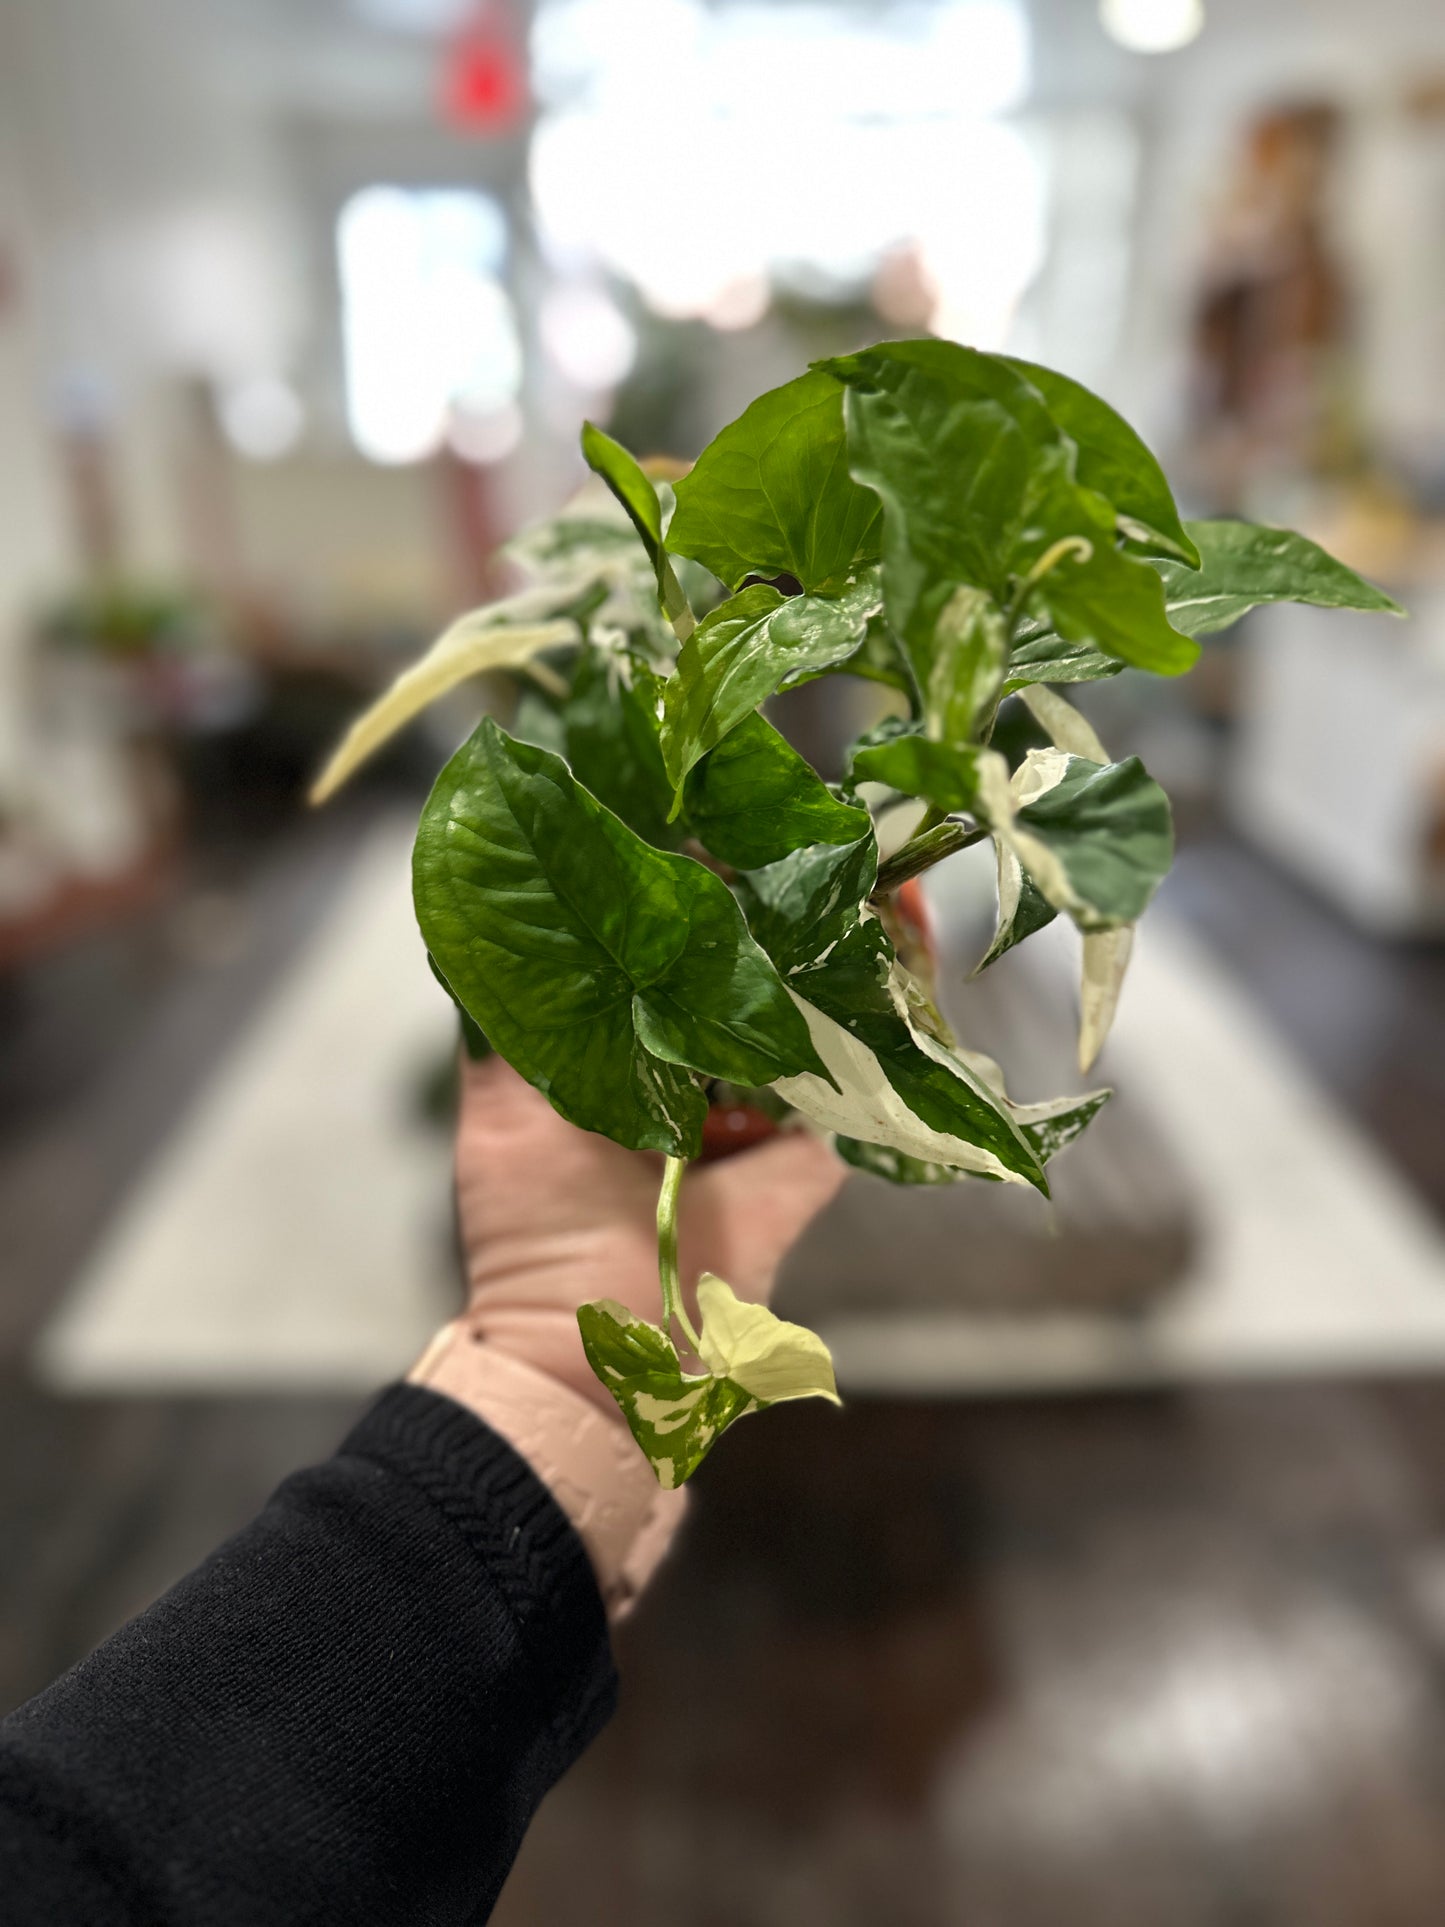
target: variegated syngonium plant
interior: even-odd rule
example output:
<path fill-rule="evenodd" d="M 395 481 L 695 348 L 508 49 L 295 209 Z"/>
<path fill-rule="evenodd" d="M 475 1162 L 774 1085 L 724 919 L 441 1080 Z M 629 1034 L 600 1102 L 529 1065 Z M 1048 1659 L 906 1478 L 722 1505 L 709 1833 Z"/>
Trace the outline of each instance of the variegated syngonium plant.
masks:
<path fill-rule="evenodd" d="M 684 1166 L 700 1152 L 710 1087 L 724 1082 L 827 1132 L 847 1161 L 899 1184 L 938 1184 L 972 1175 L 1048 1189 L 1047 1162 L 1090 1122 L 1107 1091 L 1016 1104 L 996 1064 L 961 1044 L 895 948 L 891 892 L 964 846 L 991 838 L 998 863 L 998 922 L 982 967 L 1062 913 L 1082 932 L 1081 1068 L 1087 1071 L 1109 1029 L 1136 922 L 1172 861 L 1170 805 L 1136 757 L 1116 761 L 1058 687 L 1137 670 L 1173 677 L 1192 666 L 1203 637 L 1272 600 L 1399 612 L 1391 599 L 1296 533 L 1234 521 L 1182 522 L 1159 464 L 1115 411 L 1067 376 L 938 340 L 889 343 L 828 362 L 756 400 L 672 485 L 589 426 L 582 451 L 606 487 L 512 545 L 533 586 L 458 623 L 354 727 L 316 789 L 326 795 L 387 735 L 445 689 L 481 669 L 513 668 L 525 683 L 510 733 L 486 719 L 443 769 L 423 813 L 415 849 L 415 903 L 434 969 L 461 1010 L 470 1048 L 497 1050 L 571 1122 L 666 1159 L 659 1209 L 662 1321 L 652 1325 L 605 1299 L 579 1314 L 586 1352 L 666 1486 L 684 1481 L 733 1418 L 790 1397 L 837 1395 L 823 1342 L 704 1277 L 694 1331 L 677 1274 L 675 1213 Z M 841 784 L 827 784 L 759 711 L 777 691 L 840 673 L 889 686 L 898 712 L 851 747 Z M 992 742 L 1001 702 L 1018 695 L 1047 743 L 1011 763 Z M 916 798 L 924 814 L 906 843 L 882 861 L 865 792 L 877 809 Z"/>

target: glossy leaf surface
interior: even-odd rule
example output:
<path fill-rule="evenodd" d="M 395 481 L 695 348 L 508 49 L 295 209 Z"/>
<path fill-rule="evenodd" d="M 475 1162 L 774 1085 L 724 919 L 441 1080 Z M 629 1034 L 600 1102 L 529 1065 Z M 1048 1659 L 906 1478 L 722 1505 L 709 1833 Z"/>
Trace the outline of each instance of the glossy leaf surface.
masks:
<path fill-rule="evenodd" d="M 667 539 L 675 552 L 695 558 L 733 589 L 749 577 L 791 576 L 809 593 L 837 586 L 878 555 L 878 506 L 849 474 L 840 385 L 829 376 L 816 370 L 759 397 L 709 444 L 689 473 L 676 484 L 677 505 Z"/>
<path fill-rule="evenodd" d="M 661 742 L 669 779 L 679 789 L 690 768 L 733 728 L 791 678 L 845 661 L 862 644 L 869 620 L 879 607 L 880 591 L 871 575 L 838 595 L 785 597 L 769 585 L 752 585 L 718 607 L 699 626 L 680 651 L 675 672 L 665 687 Z"/>
<path fill-rule="evenodd" d="M 939 616 L 961 586 L 986 590 L 1002 608 L 1031 572 L 1042 572 L 1031 597 L 1060 635 L 1161 674 L 1181 673 L 1197 656 L 1197 646 L 1171 628 L 1153 569 L 1114 547 L 1115 517 L 1108 500 L 1073 479 L 1073 452 L 1035 386 L 1003 361 L 944 341 L 891 343 L 825 364 L 849 386 L 845 412 L 853 474 L 882 501 L 884 576 L 888 615 L 908 646 L 923 685 L 930 680 Z"/>
<path fill-rule="evenodd" d="M 677 826 L 668 823 L 672 794 L 663 763 L 659 738 L 662 683 L 658 677 L 594 649 L 583 654 L 561 715 L 566 758 L 578 780 L 599 800 L 649 843 L 670 848 L 680 840 Z"/>
<path fill-rule="evenodd" d="M 1030 751 L 1008 786 L 1007 798 L 1000 793 L 996 760 L 981 766 L 980 796 L 992 826 L 1052 905 L 1068 912 L 1083 929 L 1096 929 L 1137 919 L 1173 860 L 1173 831 L 1168 799 L 1135 757 L 1104 766 L 1052 749 Z"/>
<path fill-rule="evenodd" d="M 656 487 L 628 450 L 589 422 L 584 424 L 581 440 L 582 452 L 590 468 L 602 478 L 631 519 L 654 571 L 659 602 L 680 639 L 691 633 L 695 618 L 669 561 L 663 539 L 662 510 Z"/>
<path fill-rule="evenodd" d="M 854 780 L 882 783 L 906 795 L 921 798 L 946 814 L 973 810 L 978 794 L 977 763 L 981 752 L 976 746 L 962 747 L 932 740 L 919 733 L 906 733 L 874 745 L 855 748 L 849 767 Z"/>
<path fill-rule="evenodd" d="M 689 1070 L 755 1085 L 820 1064 L 776 971 L 750 936 L 727 886 L 698 863 L 651 848 L 587 793 L 559 758 L 513 740 L 488 719 L 446 766 L 423 813 L 414 860 L 416 910 L 429 948 L 452 991 L 499 1051 L 570 1120 L 637 1148 L 696 1156 L 706 1104 Z"/>
<path fill-rule="evenodd" d="M 685 784 L 685 818 L 706 849 L 725 862 L 747 871 L 774 863 L 803 846 L 816 843 L 838 845 L 855 843 L 870 831 L 868 812 L 838 800 L 809 765 L 761 715 L 752 713 L 733 729 L 690 771 Z"/>

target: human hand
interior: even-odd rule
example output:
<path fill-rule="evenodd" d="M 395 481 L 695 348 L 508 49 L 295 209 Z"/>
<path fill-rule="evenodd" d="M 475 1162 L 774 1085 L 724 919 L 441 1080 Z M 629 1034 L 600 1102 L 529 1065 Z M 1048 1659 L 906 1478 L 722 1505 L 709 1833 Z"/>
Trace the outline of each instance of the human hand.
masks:
<path fill-rule="evenodd" d="M 475 1338 L 552 1376 L 621 1422 L 615 1405 L 586 1362 L 575 1317 L 581 1303 L 610 1296 L 655 1323 L 660 1318 L 655 1219 L 663 1161 L 570 1125 L 499 1056 L 465 1065 L 456 1152 L 458 1203 L 468 1288 L 464 1323 Z M 680 1262 L 685 1287 L 706 1269 L 725 1279 L 741 1297 L 766 1301 L 788 1248 L 842 1185 L 847 1169 L 823 1143 L 804 1131 L 788 1131 L 723 1160 L 687 1171 L 680 1211 Z"/>

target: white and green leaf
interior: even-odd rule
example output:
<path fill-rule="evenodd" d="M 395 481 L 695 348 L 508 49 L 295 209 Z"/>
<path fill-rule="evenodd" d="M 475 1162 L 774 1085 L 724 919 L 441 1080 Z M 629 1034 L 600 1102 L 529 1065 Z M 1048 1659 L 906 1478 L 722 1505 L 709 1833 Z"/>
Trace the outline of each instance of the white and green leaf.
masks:
<path fill-rule="evenodd" d="M 547 650 L 578 644 L 582 635 L 576 620 L 554 613 L 572 591 L 533 590 L 460 617 L 352 723 L 310 790 L 309 799 L 314 806 L 326 802 L 369 757 L 431 704 L 471 677 L 490 671 L 527 666 Z"/>
<path fill-rule="evenodd" d="M 585 1353 L 598 1379 L 613 1397 L 663 1488 L 676 1489 L 690 1477 L 721 1435 L 738 1418 L 780 1402 L 815 1396 L 839 1403 L 831 1356 L 821 1338 L 806 1328 L 780 1319 L 765 1306 L 739 1299 L 723 1279 L 704 1272 L 696 1291 L 702 1320 L 698 1351 L 707 1373 L 688 1373 L 669 1335 L 612 1299 L 581 1305 L 577 1317 Z"/>

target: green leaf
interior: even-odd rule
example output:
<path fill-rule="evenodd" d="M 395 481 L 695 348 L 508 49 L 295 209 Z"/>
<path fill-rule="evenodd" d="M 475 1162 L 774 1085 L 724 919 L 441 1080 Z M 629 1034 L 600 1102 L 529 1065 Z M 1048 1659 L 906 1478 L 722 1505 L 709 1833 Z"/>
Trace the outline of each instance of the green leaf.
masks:
<path fill-rule="evenodd" d="M 464 1049 L 468 1058 L 475 1062 L 484 1061 L 494 1054 L 490 1043 L 485 1034 L 455 996 L 433 957 L 428 952 L 427 961 L 432 974 L 453 1002 L 458 1015 L 460 1032 Z"/>
<path fill-rule="evenodd" d="M 991 1178 L 1030 1183 L 1047 1194 L 1047 1182 L 1036 1154 L 990 1091 L 943 1044 L 912 1024 L 889 988 L 891 957 L 879 926 L 865 925 L 818 968 L 790 979 L 831 1080 L 827 1085 L 811 1074 L 777 1081 L 778 1094 L 815 1123 L 841 1137 L 877 1143 L 920 1161 L 940 1163 Z M 866 969 L 868 948 L 873 950 L 874 970 Z"/>
<path fill-rule="evenodd" d="M 733 589 L 749 577 L 791 576 L 809 593 L 838 585 L 878 555 L 878 504 L 849 477 L 840 386 L 828 375 L 814 371 L 759 397 L 709 444 L 689 473 L 676 484 L 677 507 L 667 536 L 672 550 L 701 562 Z"/>
<path fill-rule="evenodd" d="M 747 932 L 738 905 L 722 881 L 695 861 L 653 849 L 588 794 L 558 757 L 512 740 L 488 718 L 444 769 L 423 812 L 414 858 L 415 905 L 428 946 L 453 992 L 499 1051 L 570 1120 L 636 1148 L 694 1157 L 700 1148 L 705 1102 L 690 1071 L 756 1085 L 822 1066 L 774 968 Z"/>
<path fill-rule="evenodd" d="M 680 842 L 679 830 L 667 821 L 673 793 L 662 762 L 659 711 L 663 685 L 659 678 L 597 648 L 583 651 L 563 713 L 566 755 L 575 776 L 591 793 L 649 843 L 666 848 Z"/>
<path fill-rule="evenodd" d="M 741 1387 L 762 1406 L 817 1395 L 839 1404 L 832 1359 L 824 1342 L 811 1330 L 778 1318 L 766 1305 L 739 1299 L 725 1280 L 705 1271 L 698 1280 L 697 1297 L 702 1317 L 699 1354 L 714 1376 Z"/>
<path fill-rule="evenodd" d="M 761 1408 L 761 1403 L 728 1377 L 685 1374 L 669 1336 L 616 1301 L 605 1299 L 580 1306 L 577 1317 L 584 1350 L 595 1374 L 619 1406 L 638 1445 L 648 1459 L 661 1486 L 669 1490 L 681 1486 L 696 1469 L 723 1431 L 738 1417 Z"/>
<path fill-rule="evenodd" d="M 918 733 L 904 733 L 874 745 L 855 747 L 850 763 L 850 780 L 882 783 L 906 795 L 922 798 L 944 813 L 972 811 L 978 796 L 977 764 L 982 751 L 976 746 L 960 746 L 932 740 Z"/>
<path fill-rule="evenodd" d="M 1190 636 L 1209 635 L 1226 628 L 1256 606 L 1290 600 L 1319 606 L 1405 614 L 1400 604 L 1305 537 L 1291 531 L 1233 520 L 1210 520 L 1186 524 L 1202 558 L 1198 573 L 1169 562 L 1155 563 L 1163 580 L 1171 624 Z"/>
<path fill-rule="evenodd" d="M 986 590 L 1001 607 L 1010 605 L 1016 583 L 1039 571 L 1032 595 L 1061 635 L 1158 673 L 1177 674 L 1193 662 L 1198 649 L 1170 627 L 1150 565 L 1116 550 L 1114 509 L 1103 497 L 1073 480 L 1073 445 L 1061 434 L 1036 387 L 1001 359 L 940 341 L 893 343 L 825 364 L 849 386 L 845 412 L 853 474 L 882 500 L 884 577 L 888 617 L 907 645 L 922 684 L 929 685 L 940 616 L 961 585 Z"/>
<path fill-rule="evenodd" d="M 691 769 L 685 784 L 685 817 L 704 847 L 722 861 L 747 870 L 778 862 L 800 846 L 852 844 L 870 831 L 868 812 L 839 802 L 806 761 L 760 714 L 749 714 Z M 659 753 L 658 774 L 663 775 Z"/>
<path fill-rule="evenodd" d="M 464 616 L 450 626 L 417 662 L 409 666 L 351 726 L 313 785 L 308 800 L 317 806 L 329 799 L 372 754 L 430 704 L 466 680 L 484 672 L 527 664 L 545 650 L 579 642 L 581 633 L 575 621 L 557 612 L 563 596 L 532 590 Z"/>
<path fill-rule="evenodd" d="M 582 453 L 590 468 L 602 478 L 629 516 L 645 548 L 655 573 L 659 602 L 681 640 L 685 640 L 694 627 L 694 616 L 670 563 L 663 540 L 662 511 L 657 490 L 630 452 L 589 422 L 584 424 L 581 439 Z"/>
<path fill-rule="evenodd" d="M 851 846 L 801 848 L 786 858 L 741 878 L 737 891 L 751 932 L 785 977 L 816 964 L 859 924 L 861 908 L 876 884 L 878 858 L 876 841 L 871 829 Z"/>
<path fill-rule="evenodd" d="M 735 595 L 705 618 L 679 652 L 676 670 L 665 686 L 661 741 L 669 778 L 678 793 L 689 769 L 747 715 L 792 678 L 845 661 L 862 644 L 869 620 L 880 605 L 880 588 L 871 573 L 838 595 L 785 597 L 768 585 L 754 585 Z"/>
<path fill-rule="evenodd" d="M 1152 546 L 1188 565 L 1198 567 L 1199 555 L 1179 516 L 1169 485 L 1157 460 L 1133 428 L 1102 399 L 1071 378 L 1037 364 L 1012 357 L 1000 357 L 1038 389 L 1054 421 L 1077 446 L 1076 481 L 1108 499 L 1126 534 L 1142 546 Z"/>
<path fill-rule="evenodd" d="M 1005 696 L 1030 685 L 1092 681 L 1117 676 L 1126 667 L 1121 660 L 1104 654 L 1087 643 L 1067 641 L 1054 630 L 1045 625 L 1036 628 L 1022 641 L 1016 643 L 1010 655 L 1002 691 Z"/>
<path fill-rule="evenodd" d="M 987 1054 L 959 1049 L 958 1054 L 1006 1108 L 1013 1121 L 1045 1164 L 1083 1132 L 1113 1094 L 1108 1088 L 1080 1094 L 1070 1094 L 1034 1103 L 1020 1104 L 1009 1098 L 1001 1067 Z"/>
<path fill-rule="evenodd" d="M 922 683 L 928 683 L 936 618 L 960 585 L 986 589 L 1001 605 L 1008 598 L 1014 553 L 1025 526 L 1039 459 L 1062 442 L 1037 390 L 997 358 L 937 340 L 892 343 L 823 364 L 847 386 L 845 414 L 852 474 L 882 502 L 884 578 L 889 619 L 912 653 Z"/>
<path fill-rule="evenodd" d="M 1198 658 L 1199 646 L 1171 626 L 1156 568 L 1116 548 L 1113 512 L 1106 499 L 1071 482 L 1061 461 L 1041 481 L 1032 509 L 1032 520 L 1013 554 L 1018 575 L 1043 566 L 1060 543 L 1073 544 L 1040 578 L 1030 597 L 1030 606 L 1043 609 L 1053 628 L 1067 641 L 1092 648 L 1158 675 L 1180 675 Z"/>
<path fill-rule="evenodd" d="M 1047 900 L 1087 931 L 1134 921 L 1142 912 L 1173 860 L 1172 820 L 1167 797 L 1135 757 L 1103 766 L 1056 749 L 1030 751 L 1005 788 L 998 757 L 980 759 L 980 808 L 997 836 L 1011 849 Z"/>

